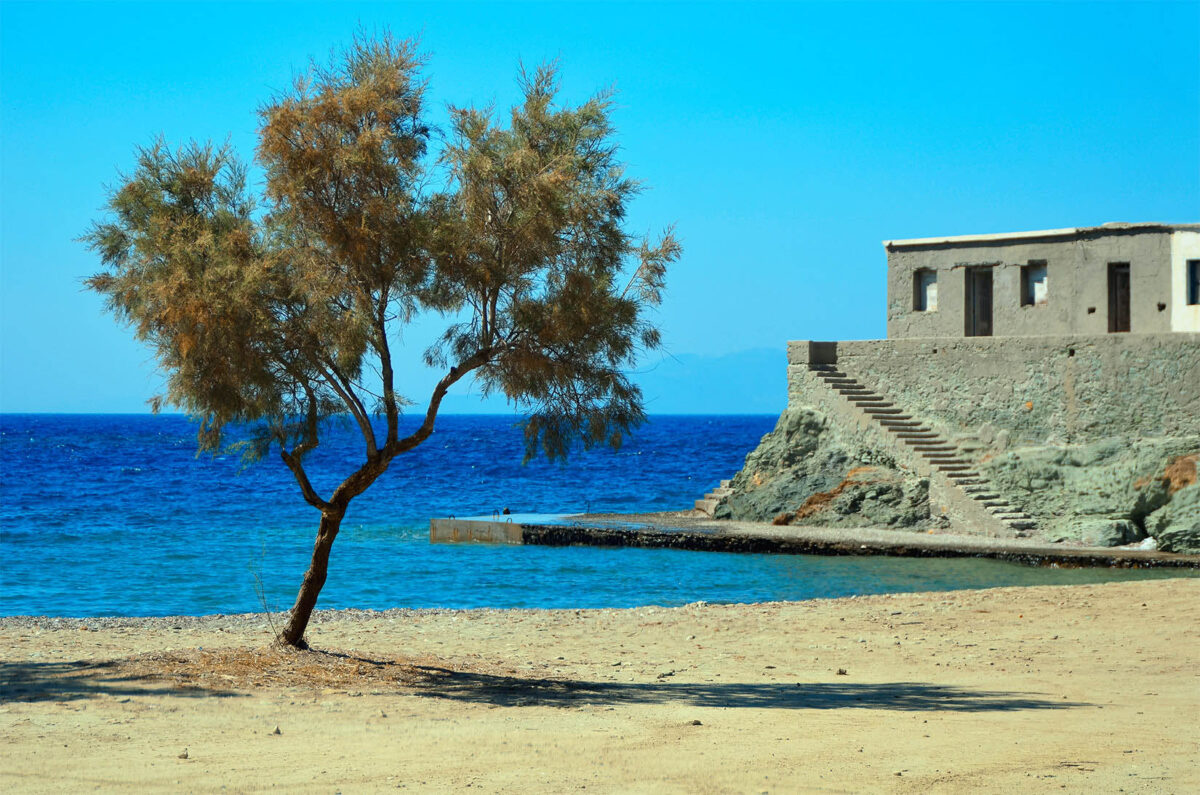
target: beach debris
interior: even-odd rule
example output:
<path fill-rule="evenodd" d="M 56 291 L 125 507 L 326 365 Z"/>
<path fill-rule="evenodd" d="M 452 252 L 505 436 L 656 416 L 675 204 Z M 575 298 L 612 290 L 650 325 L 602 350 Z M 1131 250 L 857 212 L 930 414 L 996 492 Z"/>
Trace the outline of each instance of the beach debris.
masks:
<path fill-rule="evenodd" d="M 189 759 L 189 753 L 188 748 L 185 747 L 182 752 L 176 757 L 183 760 Z"/>
<path fill-rule="evenodd" d="M 842 676 L 847 675 L 847 670 L 844 668 L 838 668 L 836 672 L 836 675 Z"/>
<path fill-rule="evenodd" d="M 276 725 L 271 733 L 273 735 L 281 735 L 282 733 L 279 726 L 277 725 Z"/>
<path fill-rule="evenodd" d="M 385 718 L 387 717 L 387 713 L 381 709 L 379 712 L 379 717 Z"/>
<path fill-rule="evenodd" d="M 690 722 L 690 725 L 697 726 L 703 725 L 701 721 L 699 719 L 695 719 Z"/>

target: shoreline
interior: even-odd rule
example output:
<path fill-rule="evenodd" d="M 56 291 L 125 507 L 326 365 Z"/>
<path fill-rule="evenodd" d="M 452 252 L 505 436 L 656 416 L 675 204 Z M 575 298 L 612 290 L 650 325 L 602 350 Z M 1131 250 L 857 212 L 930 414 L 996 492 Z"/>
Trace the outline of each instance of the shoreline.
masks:
<path fill-rule="evenodd" d="M 1032 566 L 1131 568 L 1174 568 L 1200 570 L 1200 556 L 1150 550 L 1135 547 L 1095 547 L 1050 543 L 1036 539 L 1000 538 L 946 532 L 795 526 L 781 527 L 766 523 L 714 519 L 691 512 L 679 511 L 654 513 L 588 513 L 529 519 L 513 518 L 432 519 L 429 526 L 431 543 L 483 542 L 551 546 L 578 546 L 664 548 L 711 552 L 843 556 L 882 556 L 928 558 L 986 558 Z"/>
<path fill-rule="evenodd" d="M 1190 791 L 1200 786 L 1194 736 L 1200 725 L 1200 696 L 1194 664 L 1200 649 L 1200 579 L 1174 578 L 1100 584 L 872 595 L 791 602 L 587 609 L 318 611 L 309 634 L 316 652 L 271 652 L 266 614 L 134 619 L 0 619 L 0 731 L 6 750 L 0 781 L 7 791 L 268 789 L 274 786 L 302 792 L 412 790 L 701 792 L 818 790 L 911 792 L 1112 791 Z"/>

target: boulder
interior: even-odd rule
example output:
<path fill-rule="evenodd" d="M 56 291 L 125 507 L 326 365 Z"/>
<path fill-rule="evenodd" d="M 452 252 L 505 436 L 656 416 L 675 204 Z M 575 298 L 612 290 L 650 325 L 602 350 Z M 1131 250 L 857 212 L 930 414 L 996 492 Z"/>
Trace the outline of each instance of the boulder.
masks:
<path fill-rule="evenodd" d="M 1039 521 L 1039 534 L 1051 540 L 1071 540 L 1101 546 L 1112 546 L 1138 541 L 1148 535 L 1158 537 L 1174 519 L 1175 509 L 1168 509 L 1195 481 L 1195 460 L 1200 447 L 1200 437 L 1165 437 L 1153 439 L 1112 438 L 1086 445 L 1048 445 L 1022 448 L 997 455 L 983 464 L 983 471 L 998 493 Z"/>
<path fill-rule="evenodd" d="M 1160 550 L 1188 554 L 1200 554 L 1200 485 L 1193 484 L 1175 492 L 1168 504 L 1153 514 L 1147 528 L 1151 530 Z"/>
<path fill-rule="evenodd" d="M 931 524 L 928 500 L 928 480 L 900 468 L 886 451 L 868 447 L 846 435 L 819 411 L 809 408 L 791 408 L 783 412 L 774 430 L 762 438 L 758 447 L 748 455 L 742 469 L 731 481 L 732 494 L 714 512 L 715 517 L 786 524 L 836 526 L 918 528 Z"/>

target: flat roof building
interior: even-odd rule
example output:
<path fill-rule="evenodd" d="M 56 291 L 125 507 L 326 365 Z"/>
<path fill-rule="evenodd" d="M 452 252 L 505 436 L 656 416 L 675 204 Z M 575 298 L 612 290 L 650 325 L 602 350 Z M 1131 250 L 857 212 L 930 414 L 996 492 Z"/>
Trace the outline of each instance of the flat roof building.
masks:
<path fill-rule="evenodd" d="M 1073 334 L 1200 332 L 1200 224 L 1114 223 L 1100 226 L 1011 233 L 884 241 L 888 261 L 887 338 L 979 336 L 1047 336 Z"/>

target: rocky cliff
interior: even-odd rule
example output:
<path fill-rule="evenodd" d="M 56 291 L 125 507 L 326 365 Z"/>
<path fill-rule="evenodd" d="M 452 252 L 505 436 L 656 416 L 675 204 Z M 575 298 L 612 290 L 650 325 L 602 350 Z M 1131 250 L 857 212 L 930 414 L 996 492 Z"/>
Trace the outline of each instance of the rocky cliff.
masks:
<path fill-rule="evenodd" d="M 929 481 L 902 467 L 884 450 L 867 447 L 851 438 L 823 414 L 811 408 L 793 408 L 783 411 L 774 430 L 762 438 L 758 447 L 747 456 L 743 469 L 731 481 L 732 494 L 716 509 L 715 517 L 800 525 L 921 529 L 940 525 L 940 520 L 931 518 L 928 495 Z"/>
<path fill-rule="evenodd" d="M 1041 535 L 1050 541 L 1069 540 L 1100 546 L 1116 546 L 1154 537 L 1159 550 L 1200 553 L 1200 486 L 1197 482 L 1197 462 L 1200 458 L 1200 436 L 1132 440 L 1115 438 L 1080 446 L 1039 446 L 1012 450 L 982 462 L 982 468 L 999 492 L 1038 520 Z"/>
<path fill-rule="evenodd" d="M 1090 444 L 1027 447 L 984 457 L 978 463 L 995 491 L 1038 520 L 1036 536 L 1049 541 L 1072 541 L 1097 546 L 1116 546 L 1151 539 L 1164 551 L 1200 553 L 1200 485 L 1197 481 L 1197 463 L 1200 459 L 1200 436 L 1141 439 L 1114 438 Z M 930 510 L 929 481 L 900 464 L 886 449 L 869 446 L 816 409 L 805 407 L 786 409 L 772 432 L 764 436 L 731 483 L 732 494 L 715 510 L 715 517 L 796 525 L 889 528 L 919 530 L 945 526 L 945 519 Z"/>

